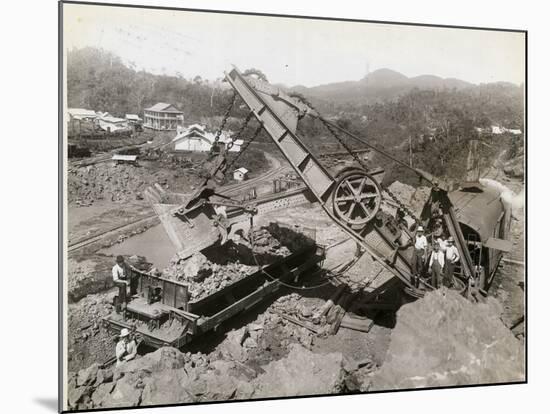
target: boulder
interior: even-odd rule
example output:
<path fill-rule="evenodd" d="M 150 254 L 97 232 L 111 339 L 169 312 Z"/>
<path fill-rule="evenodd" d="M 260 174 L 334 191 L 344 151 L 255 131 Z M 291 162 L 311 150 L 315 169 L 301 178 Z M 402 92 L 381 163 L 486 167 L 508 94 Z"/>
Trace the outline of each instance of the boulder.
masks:
<path fill-rule="evenodd" d="M 185 261 L 183 269 L 186 278 L 198 282 L 203 280 L 212 273 L 212 270 L 209 263 L 207 258 L 201 253 L 196 253 Z"/>
<path fill-rule="evenodd" d="M 184 403 L 196 402 L 196 398 L 191 393 L 187 391 L 188 388 L 189 378 L 183 369 L 170 371 L 162 375 L 156 375 L 145 380 L 145 384 L 141 399 L 141 405 L 145 406 L 150 405 Z"/>
<path fill-rule="evenodd" d="M 525 380 L 524 346 L 500 320 L 501 308 L 497 301 L 491 298 L 484 304 L 473 304 L 456 292 L 444 288 L 437 291 L 429 292 L 424 298 L 401 307 L 397 314 L 397 323 L 391 335 L 391 340 L 385 361 L 380 370 L 373 376 L 371 390 L 377 390 L 482 384 L 521 381 Z"/>
<path fill-rule="evenodd" d="M 94 392 L 91 397 L 92 401 L 93 401 L 94 407 L 106 407 L 104 404 L 105 401 L 114 388 L 116 384 L 112 382 L 110 383 L 104 383 L 99 385 Z"/>
<path fill-rule="evenodd" d="M 111 382 L 113 379 L 113 371 L 110 369 L 99 369 L 97 372 L 95 384 L 97 386 L 104 383 Z"/>
<path fill-rule="evenodd" d="M 103 407 L 115 408 L 139 406 L 143 389 L 138 387 L 134 377 L 127 375 L 118 380 L 112 392 L 103 399 Z"/>
<path fill-rule="evenodd" d="M 255 390 L 253 397 L 258 398 L 315 395 L 337 393 L 342 392 L 345 373 L 343 367 L 343 357 L 341 353 L 316 354 L 297 344 L 289 345 L 290 352 L 286 358 L 272 362 L 262 368 L 266 371 L 254 380 Z"/>
<path fill-rule="evenodd" d="M 219 349 L 223 357 L 227 359 L 243 362 L 247 357 L 247 352 L 242 345 L 248 336 L 248 330 L 246 326 L 238 330 L 233 330 L 227 333 L 227 337 L 225 341 L 223 341 Z"/>
<path fill-rule="evenodd" d="M 89 394 L 91 390 L 90 391 L 90 387 L 78 387 L 76 388 L 69 388 L 68 393 L 68 403 L 70 407 L 76 407 L 77 404 L 82 400 L 84 396 Z"/>
<path fill-rule="evenodd" d="M 78 372 L 77 381 L 77 386 L 82 387 L 80 386 L 88 385 L 94 382 L 96 379 L 99 368 L 99 363 L 98 365 L 97 363 L 92 365 L 85 369 L 83 369 Z"/>

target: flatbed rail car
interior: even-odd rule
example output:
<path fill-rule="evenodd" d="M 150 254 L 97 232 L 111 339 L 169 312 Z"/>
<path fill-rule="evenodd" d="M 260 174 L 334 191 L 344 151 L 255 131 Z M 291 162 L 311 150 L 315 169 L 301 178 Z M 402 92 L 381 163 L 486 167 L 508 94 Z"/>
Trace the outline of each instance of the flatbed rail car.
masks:
<path fill-rule="evenodd" d="M 124 328 L 134 331 L 146 345 L 156 348 L 167 346 L 180 348 L 202 334 L 215 329 L 229 319 L 242 311 L 252 307 L 279 290 L 283 283 L 288 283 L 322 261 L 324 257 L 324 250 L 316 245 L 311 245 L 273 263 L 205 297 L 195 300 L 189 300 L 188 286 L 184 283 L 151 275 L 130 267 L 133 288 L 135 292 L 125 309 L 111 314 L 103 318 L 103 323 L 111 333 L 117 334 Z"/>

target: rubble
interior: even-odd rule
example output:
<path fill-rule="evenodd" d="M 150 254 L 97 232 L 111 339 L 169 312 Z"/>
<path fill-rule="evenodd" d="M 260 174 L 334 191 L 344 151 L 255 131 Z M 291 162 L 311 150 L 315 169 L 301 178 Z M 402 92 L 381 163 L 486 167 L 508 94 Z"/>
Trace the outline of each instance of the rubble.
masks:
<path fill-rule="evenodd" d="M 106 162 L 82 167 L 73 167 L 68 170 L 67 185 L 68 200 L 69 204 L 82 205 L 88 205 L 99 200 L 106 200 L 119 203 L 142 199 L 144 190 L 155 183 L 158 183 L 168 190 L 180 192 L 186 192 L 190 190 L 190 186 L 198 182 L 198 178 L 192 169 L 166 170 L 154 167 L 148 168 L 144 166 L 116 165 L 111 162 Z"/>
<path fill-rule="evenodd" d="M 74 303 L 88 295 L 107 291 L 114 286 L 112 278 L 111 270 L 114 263 L 114 257 L 98 254 L 93 255 L 87 255 L 85 260 L 79 257 L 69 257 L 68 262 L 68 296 L 69 302 Z M 134 255 L 126 258 L 128 264 L 132 265 L 139 270 L 147 271 L 151 268 L 151 264 L 147 262 L 146 257 Z"/>
<path fill-rule="evenodd" d="M 83 260 L 79 257 L 69 257 L 68 262 L 68 296 L 69 302 L 76 302 L 87 295 L 93 293 L 104 291 L 110 289 L 113 285 L 111 273 L 111 268 L 113 264 L 113 259 L 109 257 L 98 255 L 88 256 Z"/>
<path fill-rule="evenodd" d="M 165 269 L 161 273 L 164 278 L 187 282 L 191 300 L 197 300 L 223 288 L 243 278 L 257 270 L 257 267 L 244 265 L 239 263 L 229 263 L 222 265 L 208 261 L 202 253 L 198 253 L 187 259 L 182 260 L 176 257 L 172 261 L 171 265 Z"/>
<path fill-rule="evenodd" d="M 192 300 L 197 300 L 240 280 L 258 270 L 260 265 L 268 264 L 314 242 L 312 239 L 279 225 L 273 223 L 253 231 L 253 243 L 244 242 L 240 243 L 228 242 L 223 246 L 217 246 L 195 254 L 189 258 L 181 259 L 176 255 L 171 261 L 170 265 L 160 273 L 163 277 L 188 283 Z"/>
<path fill-rule="evenodd" d="M 77 303 L 69 304 L 68 309 L 68 365 L 69 371 L 75 372 L 94 363 L 102 363 L 113 357 L 116 338 L 112 337 L 101 324 L 101 318 L 111 313 L 114 308 L 112 304 L 115 291 L 111 291 L 106 293 L 90 295 L 82 299 Z M 99 371 L 99 375 L 104 375 L 105 373 Z"/>
<path fill-rule="evenodd" d="M 420 186 L 416 188 L 398 181 L 394 181 L 388 188 L 399 200 L 411 208 L 413 212 L 418 215 L 420 214 L 422 209 L 430 194 L 430 188 L 425 186 Z"/>
<path fill-rule="evenodd" d="M 486 303 L 473 304 L 456 292 L 444 288 L 437 291 L 427 293 L 424 298 L 401 307 L 397 314 L 397 323 L 391 335 L 391 343 L 384 363 L 379 371 L 373 376 L 372 390 L 379 390 L 498 383 L 520 381 L 525 380 L 524 353 L 524 346 L 500 320 L 501 306 L 494 298 L 489 298 Z"/>
<path fill-rule="evenodd" d="M 77 382 L 73 378 L 69 380 L 68 401 L 70 409 L 81 409 L 142 406 L 163 404 L 252 399 L 279 396 L 310 395 L 336 393 L 343 391 L 345 372 L 344 368 L 345 362 L 343 357 L 340 353 L 315 354 L 300 345 L 294 344 L 286 357 L 269 363 L 261 367 L 261 374 L 249 376 L 251 369 L 245 369 L 243 373 L 243 365 L 231 360 L 218 360 L 211 362 L 205 356 L 198 354 L 185 354 L 174 348 L 161 348 L 154 352 L 109 370 L 114 374 L 107 379 L 95 365 L 79 372 L 78 377 L 82 376 L 86 378 L 86 382 Z"/>

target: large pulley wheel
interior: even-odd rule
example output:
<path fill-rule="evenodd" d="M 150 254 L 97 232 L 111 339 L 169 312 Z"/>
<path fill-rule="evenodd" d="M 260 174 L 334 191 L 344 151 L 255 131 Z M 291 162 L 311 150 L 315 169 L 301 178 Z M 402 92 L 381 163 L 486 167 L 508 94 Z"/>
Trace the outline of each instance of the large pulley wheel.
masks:
<path fill-rule="evenodd" d="M 374 178 L 364 171 L 358 170 L 352 170 L 342 175 L 337 182 L 336 187 L 333 193 L 333 210 L 336 216 L 350 226 L 357 227 L 361 227 L 365 225 L 374 218 L 376 214 L 379 210 L 382 198 L 380 186 Z"/>

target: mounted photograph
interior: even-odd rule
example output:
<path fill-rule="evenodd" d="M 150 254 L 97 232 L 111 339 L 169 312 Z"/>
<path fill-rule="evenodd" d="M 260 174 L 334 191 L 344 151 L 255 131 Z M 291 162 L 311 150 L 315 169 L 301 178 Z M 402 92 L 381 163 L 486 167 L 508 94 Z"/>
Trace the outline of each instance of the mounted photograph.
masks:
<path fill-rule="evenodd" d="M 526 203 L 526 30 L 462 27 L 117 5 L 60 2 L 60 190 L 62 214 L 60 276 L 60 410 L 73 411 L 335 395 L 364 394 L 392 391 L 526 383 Z"/>

